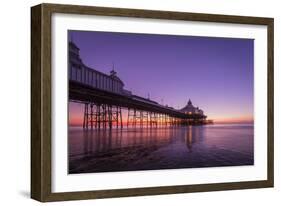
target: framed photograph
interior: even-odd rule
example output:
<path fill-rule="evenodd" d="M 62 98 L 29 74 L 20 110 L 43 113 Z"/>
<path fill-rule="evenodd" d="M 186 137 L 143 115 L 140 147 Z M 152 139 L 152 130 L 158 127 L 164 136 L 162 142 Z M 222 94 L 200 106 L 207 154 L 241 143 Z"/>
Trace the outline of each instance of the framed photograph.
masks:
<path fill-rule="evenodd" d="M 274 172 L 273 115 L 274 104 L 273 71 L 273 18 L 268 18 L 129 9 L 49 4 L 41 4 L 31 8 L 31 111 L 31 197 L 42 202 L 147 195 L 149 195 L 273 187 Z"/>

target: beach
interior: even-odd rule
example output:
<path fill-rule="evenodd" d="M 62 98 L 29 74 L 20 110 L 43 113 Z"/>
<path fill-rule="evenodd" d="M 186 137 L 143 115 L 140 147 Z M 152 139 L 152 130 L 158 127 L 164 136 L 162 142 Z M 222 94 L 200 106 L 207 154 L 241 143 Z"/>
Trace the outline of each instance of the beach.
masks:
<path fill-rule="evenodd" d="M 185 126 L 150 128 L 132 128 L 105 130 L 85 130 L 73 127 L 69 128 L 69 174 L 100 172 L 129 171 L 142 170 L 169 169 L 231 166 L 254 165 L 253 124 L 222 124 L 220 125 Z"/>

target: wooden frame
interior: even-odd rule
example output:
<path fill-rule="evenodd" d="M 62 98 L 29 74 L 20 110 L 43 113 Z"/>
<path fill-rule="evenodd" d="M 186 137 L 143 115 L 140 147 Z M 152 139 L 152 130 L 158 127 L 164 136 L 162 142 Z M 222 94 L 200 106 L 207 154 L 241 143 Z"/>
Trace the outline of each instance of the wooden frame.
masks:
<path fill-rule="evenodd" d="M 127 9 L 83 6 L 48 4 L 41 4 L 31 8 L 31 107 L 31 190 L 31 197 L 42 202 L 53 201 L 72 200 L 117 197 L 147 195 L 211 191 L 256 188 L 273 187 L 274 177 L 274 146 L 273 141 L 274 129 L 273 127 L 274 113 L 273 50 L 274 22 L 272 18 L 248 17 L 221 15 L 159 11 Z M 62 13 L 88 15 L 132 17 L 195 21 L 232 23 L 262 25 L 267 25 L 268 43 L 268 118 L 268 149 L 267 180 L 261 181 L 256 181 L 225 183 L 208 184 L 175 186 L 168 186 L 144 188 L 108 190 L 56 193 L 52 193 L 51 188 L 51 121 L 52 121 L 51 110 L 51 17 L 53 13 Z"/>

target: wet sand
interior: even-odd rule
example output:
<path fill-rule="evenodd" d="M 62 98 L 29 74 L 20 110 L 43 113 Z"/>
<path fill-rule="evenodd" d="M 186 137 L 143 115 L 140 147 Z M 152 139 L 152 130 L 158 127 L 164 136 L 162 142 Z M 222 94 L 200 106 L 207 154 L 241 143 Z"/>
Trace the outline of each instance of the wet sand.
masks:
<path fill-rule="evenodd" d="M 202 126 L 177 127 L 150 129 L 149 128 L 127 129 L 119 130 L 115 129 L 110 132 L 109 130 L 101 131 L 84 131 L 78 128 L 70 128 L 69 133 L 69 174 L 100 172 L 128 171 L 143 170 L 189 168 L 248 165 L 254 165 L 253 136 L 253 125 L 207 125 Z"/>

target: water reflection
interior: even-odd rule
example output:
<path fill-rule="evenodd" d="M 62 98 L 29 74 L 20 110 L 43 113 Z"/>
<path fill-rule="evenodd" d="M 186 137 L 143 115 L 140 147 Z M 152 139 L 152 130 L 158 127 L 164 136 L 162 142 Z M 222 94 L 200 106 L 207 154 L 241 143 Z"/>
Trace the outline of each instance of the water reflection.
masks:
<path fill-rule="evenodd" d="M 190 152 L 192 151 L 192 139 L 193 141 L 192 134 L 192 126 L 188 126 L 188 132 L 186 132 L 186 139 L 185 137 L 186 145 L 187 147 Z"/>
<path fill-rule="evenodd" d="M 192 126 L 153 128 L 136 128 L 105 130 L 82 130 L 78 128 L 69 128 L 69 173 L 92 172 L 117 171 L 131 170 L 194 167 L 244 165 L 253 164 L 253 128 L 251 124 L 250 126 L 236 126 L 232 127 L 226 126 Z"/>
<path fill-rule="evenodd" d="M 156 145 L 160 145 L 164 146 L 166 144 L 170 144 L 175 141 L 177 136 L 183 136 L 178 133 L 186 133 L 186 130 L 181 130 L 170 128 L 152 129 L 154 128 L 136 128 L 138 129 L 108 130 L 87 130 L 81 131 L 83 146 L 83 151 L 84 155 L 90 155 L 95 153 L 104 152 L 119 148 L 133 147 L 141 145 L 141 146 Z M 71 151 L 69 152 L 73 155 L 78 152 Z M 194 130 L 194 128 L 188 128 L 188 130 Z M 76 132 L 76 137 L 74 138 L 79 138 Z"/>

